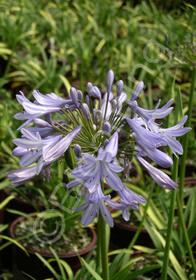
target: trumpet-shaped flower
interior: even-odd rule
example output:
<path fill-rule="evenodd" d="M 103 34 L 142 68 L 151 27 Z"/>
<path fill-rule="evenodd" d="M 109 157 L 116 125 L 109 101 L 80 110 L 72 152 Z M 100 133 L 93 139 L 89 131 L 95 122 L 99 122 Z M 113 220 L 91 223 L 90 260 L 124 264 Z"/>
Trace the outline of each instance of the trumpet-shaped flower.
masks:
<path fill-rule="evenodd" d="M 92 222 L 96 215 L 97 217 L 100 210 L 104 218 L 109 225 L 112 226 L 113 222 L 104 202 L 105 201 L 112 207 L 123 211 L 123 215 L 127 220 L 127 208 L 131 208 L 138 209 L 138 203 L 144 203 L 146 202 L 144 198 L 134 193 L 125 186 L 120 179 L 116 172 L 120 172 L 124 169 L 119 166 L 114 159 L 115 159 L 118 149 L 118 133 L 116 132 L 112 137 L 108 144 L 106 145 L 105 150 L 100 147 L 97 158 L 89 154 L 83 154 L 84 164 L 77 167 L 72 171 L 72 175 L 77 178 L 69 183 L 68 183 L 67 187 L 69 188 L 74 187 L 82 183 L 85 190 L 85 194 L 86 204 L 80 207 L 78 211 L 86 208 L 82 218 L 82 224 L 86 225 Z M 106 181 L 111 188 L 118 192 L 121 199 L 121 204 L 112 202 L 109 196 L 104 196 L 102 192 L 100 184 L 104 177 Z"/>
<path fill-rule="evenodd" d="M 85 195 L 85 199 L 86 203 L 75 210 L 75 212 L 81 211 L 82 210 L 86 208 L 82 216 L 81 222 L 83 226 L 87 226 L 87 225 L 91 224 L 96 216 L 99 217 L 99 213 L 100 211 L 105 221 L 112 227 L 113 225 L 113 220 L 110 212 L 105 204 L 105 202 L 106 202 L 110 201 L 110 197 L 109 195 L 105 196 L 104 195 L 101 189 L 101 185 L 99 183 L 97 186 L 96 192 L 92 193 L 86 192 Z"/>
<path fill-rule="evenodd" d="M 182 127 L 185 123 L 187 119 L 187 116 L 184 116 L 182 120 L 176 125 L 172 127 L 168 128 L 160 128 L 156 123 L 152 122 L 149 121 L 148 126 L 148 127 L 151 131 L 161 135 L 167 143 L 167 145 L 171 148 L 172 152 L 176 155 L 176 153 L 180 154 L 181 155 L 183 154 L 183 150 L 182 146 L 179 141 L 172 137 L 181 136 L 185 134 L 192 129 L 189 127 Z"/>
<path fill-rule="evenodd" d="M 127 118 L 127 121 L 129 125 L 130 125 L 134 132 L 132 135 L 135 137 L 137 143 L 141 150 L 142 154 L 147 156 L 157 163 L 158 164 L 163 167 L 170 167 L 173 163 L 173 162 L 170 156 L 156 148 L 158 147 L 167 145 L 167 142 L 164 137 L 160 134 L 155 133 L 148 130 L 144 128 L 136 118 L 133 119 Z"/>
<path fill-rule="evenodd" d="M 21 158 L 20 163 L 21 167 L 26 167 L 34 163 L 38 160 L 37 166 L 36 164 L 33 168 L 28 169 L 28 168 L 11 172 L 8 176 L 13 184 L 17 184 L 18 186 L 21 181 L 21 184 L 28 180 L 36 175 L 38 175 L 41 171 L 59 158 L 63 155 L 70 145 L 72 141 L 79 132 L 81 130 L 81 126 L 78 126 L 65 136 L 60 135 L 54 136 L 50 136 L 44 139 L 41 138 L 38 132 L 35 134 L 26 129 L 22 129 L 23 137 L 12 140 L 18 147 L 14 149 L 13 154 Z M 28 170 L 30 170 L 30 174 L 28 174 Z M 16 174 L 16 178 L 14 178 L 14 174 Z M 26 180 L 24 179 L 26 174 Z"/>

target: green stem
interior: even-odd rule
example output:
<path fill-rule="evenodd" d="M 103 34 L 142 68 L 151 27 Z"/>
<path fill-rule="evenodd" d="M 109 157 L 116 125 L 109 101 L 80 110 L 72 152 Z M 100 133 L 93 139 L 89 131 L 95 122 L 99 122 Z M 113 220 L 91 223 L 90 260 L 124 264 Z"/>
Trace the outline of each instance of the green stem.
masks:
<path fill-rule="evenodd" d="M 101 220 L 99 217 L 98 221 L 97 230 L 97 247 L 96 260 L 96 264 L 97 272 L 101 266 L 101 227 L 100 222 L 101 224 Z"/>
<path fill-rule="evenodd" d="M 167 274 L 169 259 L 169 254 L 170 248 L 171 238 L 173 223 L 174 213 L 176 197 L 176 190 L 173 190 L 171 194 L 170 206 L 169 213 L 167 230 L 166 245 L 165 244 L 164 256 L 162 272 L 161 280 L 167 280 Z M 174 182 L 175 181 L 177 181 L 178 173 L 178 159 L 176 158 L 174 158 L 173 175 Z"/>
<path fill-rule="evenodd" d="M 103 218 L 101 213 L 100 212 L 98 226 L 99 227 L 98 232 L 99 237 L 98 235 L 99 244 L 98 244 L 101 248 L 101 256 L 102 268 L 103 280 L 109 280 L 109 274 L 108 257 L 108 245 L 107 238 L 106 223 Z M 98 249 L 99 251 L 99 248 Z"/>
<path fill-rule="evenodd" d="M 188 139 L 189 135 L 187 134 L 185 134 L 183 141 L 183 150 L 184 150 L 181 161 L 180 175 L 179 192 L 180 203 L 181 207 L 183 207 L 184 193 L 184 182 L 186 166 L 187 153 L 188 149 Z M 192 73 L 191 89 L 190 91 L 188 108 L 188 119 L 186 125 L 188 128 L 191 124 L 191 118 L 193 102 L 194 91 L 195 87 L 196 71 L 196 67 L 194 67 Z"/>

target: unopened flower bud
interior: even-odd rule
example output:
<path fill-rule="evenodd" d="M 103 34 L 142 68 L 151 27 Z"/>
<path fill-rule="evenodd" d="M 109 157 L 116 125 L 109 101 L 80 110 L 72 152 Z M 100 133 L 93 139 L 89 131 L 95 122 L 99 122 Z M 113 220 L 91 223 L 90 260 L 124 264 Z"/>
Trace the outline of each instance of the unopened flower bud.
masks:
<path fill-rule="evenodd" d="M 78 95 L 77 90 L 73 87 L 71 87 L 70 91 L 70 95 L 72 100 L 74 104 L 78 103 Z"/>
<path fill-rule="evenodd" d="M 137 100 L 137 98 L 143 89 L 144 88 L 144 84 L 143 81 L 139 81 L 136 86 L 132 97 L 131 100 L 132 101 L 134 101 L 136 98 Z"/>
<path fill-rule="evenodd" d="M 93 89 L 92 83 L 88 82 L 87 87 L 87 92 L 90 96 Z"/>
<path fill-rule="evenodd" d="M 78 96 L 78 101 L 81 102 L 82 102 L 83 98 L 83 94 L 82 91 L 78 90 L 77 92 Z"/>
<path fill-rule="evenodd" d="M 89 119 L 89 108 L 87 104 L 85 103 L 83 103 L 81 107 L 82 111 L 83 112 L 87 119 Z"/>
<path fill-rule="evenodd" d="M 122 80 L 119 80 L 117 83 L 117 95 L 118 97 L 121 93 L 123 89 L 124 84 Z"/>
<path fill-rule="evenodd" d="M 94 86 L 93 86 L 92 90 L 91 95 L 96 98 L 101 98 L 101 93 L 98 87 Z"/>
<path fill-rule="evenodd" d="M 114 74 L 112 70 L 109 70 L 107 74 L 107 92 L 110 93 L 111 91 L 112 86 L 114 79 Z"/>
<path fill-rule="evenodd" d="M 75 144 L 74 149 L 74 151 L 77 157 L 80 157 L 81 155 L 81 146 L 79 144 Z"/>
<path fill-rule="evenodd" d="M 109 122 L 108 121 L 104 123 L 103 126 L 103 130 L 104 134 L 108 137 L 110 136 L 111 128 L 111 126 Z"/>

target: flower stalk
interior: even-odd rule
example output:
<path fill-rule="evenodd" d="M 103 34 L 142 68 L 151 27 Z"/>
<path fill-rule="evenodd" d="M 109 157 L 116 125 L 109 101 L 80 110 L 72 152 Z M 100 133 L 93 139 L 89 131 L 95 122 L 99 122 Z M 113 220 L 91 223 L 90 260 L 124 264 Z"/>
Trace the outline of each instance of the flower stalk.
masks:
<path fill-rule="evenodd" d="M 99 216 L 99 220 L 98 227 L 99 227 L 98 232 L 99 236 L 98 238 L 100 241 L 99 246 L 100 244 L 101 250 L 101 256 L 102 270 L 103 280 L 109 280 L 109 273 L 108 256 L 108 248 L 107 235 L 107 231 L 106 227 L 107 225 L 104 219 L 103 218 L 101 212 Z"/>

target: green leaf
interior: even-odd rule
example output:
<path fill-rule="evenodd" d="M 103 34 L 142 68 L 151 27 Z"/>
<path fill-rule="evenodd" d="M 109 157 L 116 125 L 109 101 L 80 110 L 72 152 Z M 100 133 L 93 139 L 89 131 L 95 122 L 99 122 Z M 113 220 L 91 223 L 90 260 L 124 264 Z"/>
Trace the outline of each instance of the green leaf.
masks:
<path fill-rule="evenodd" d="M 0 232 L 4 231 L 7 227 L 8 228 L 9 225 L 7 224 L 0 224 Z"/>
<path fill-rule="evenodd" d="M 134 258 L 125 265 L 119 272 L 112 276 L 111 280 L 126 280 L 127 278 L 128 273 L 132 267 L 134 263 L 141 259 L 141 257 L 136 257 Z"/>
<path fill-rule="evenodd" d="M 138 276 L 140 275 L 144 275 L 144 273 L 146 273 L 156 269 L 161 268 L 161 265 L 159 264 L 154 264 L 156 265 L 152 265 L 136 271 L 130 273 L 132 274 L 128 275 L 127 276 L 126 280 L 129 280 L 134 279 Z"/>
<path fill-rule="evenodd" d="M 180 86 L 178 91 L 177 92 L 176 103 L 175 116 L 176 114 L 175 118 L 176 122 L 179 122 L 183 117 L 183 110 L 182 101 L 182 97 L 180 88 Z"/>
<path fill-rule="evenodd" d="M 53 254 L 55 258 L 54 260 L 56 261 L 60 270 L 62 278 L 65 279 L 66 279 L 66 276 L 63 268 L 60 262 L 60 260 L 54 249 L 51 247 L 50 248 L 50 249 Z"/>
<path fill-rule="evenodd" d="M 6 206 L 11 200 L 15 198 L 15 196 L 13 195 L 11 195 L 9 196 L 0 203 L 0 210 Z"/>
<path fill-rule="evenodd" d="M 105 38 L 104 40 L 103 38 L 99 43 L 95 49 L 95 53 L 99 53 L 103 47 L 106 42 Z"/>
<path fill-rule="evenodd" d="M 6 211 L 13 214 L 26 217 L 28 219 L 33 219 L 33 217 L 28 214 L 21 211 L 16 210 L 14 209 L 6 208 Z"/>
<path fill-rule="evenodd" d="M 71 268 L 69 264 L 63 260 L 61 258 L 60 260 L 61 264 L 63 265 L 67 273 L 69 278 L 67 279 L 71 280 L 75 278 L 73 278 L 73 273 Z"/>
<path fill-rule="evenodd" d="M 67 92 L 69 93 L 70 91 L 71 86 L 67 78 L 60 74 L 58 75 L 59 77 L 62 81 L 65 87 Z"/>
<path fill-rule="evenodd" d="M 169 255 L 169 257 L 171 262 L 173 266 L 173 267 L 179 276 L 181 278 L 179 279 L 188 280 L 186 275 L 182 267 L 179 263 L 174 254 L 171 249 Z M 162 244 L 162 246 L 166 247 L 165 246 L 165 242 L 166 244 L 165 240 L 157 230 L 153 228 L 154 231 L 157 236 L 160 240 Z"/>
<path fill-rule="evenodd" d="M 0 190 L 4 189 L 6 187 L 11 185 L 9 184 L 11 184 L 9 180 L 5 180 L 1 182 L 0 185 Z"/>
<path fill-rule="evenodd" d="M 41 212 L 37 214 L 37 217 L 48 219 L 46 218 L 55 218 L 61 216 L 59 217 L 63 217 L 63 215 L 59 212 L 55 211 L 57 210 L 52 211 L 52 208 L 49 212 L 47 211 Z"/>
<path fill-rule="evenodd" d="M 36 253 L 35 254 L 43 263 L 50 271 L 56 278 L 57 280 L 61 280 L 60 277 L 60 276 L 49 263 L 49 262 L 44 259 L 40 254 Z"/>
<path fill-rule="evenodd" d="M 4 248 L 13 243 L 14 244 L 24 251 L 26 254 L 27 255 L 29 255 L 26 249 L 18 242 L 16 240 L 4 235 L 0 235 L 0 238 L 10 241 L 8 243 L 4 244 L 0 247 L 0 251 Z"/>
<path fill-rule="evenodd" d="M 81 257 L 79 257 L 79 258 L 83 264 L 84 264 L 87 269 L 92 275 L 94 278 L 94 279 L 99 280 L 103 280 L 91 266 Z"/>

